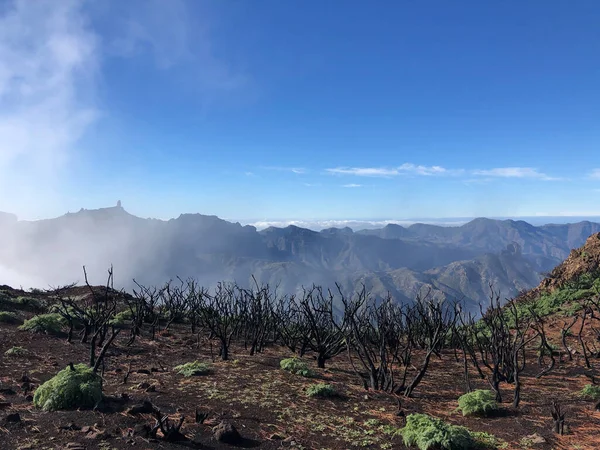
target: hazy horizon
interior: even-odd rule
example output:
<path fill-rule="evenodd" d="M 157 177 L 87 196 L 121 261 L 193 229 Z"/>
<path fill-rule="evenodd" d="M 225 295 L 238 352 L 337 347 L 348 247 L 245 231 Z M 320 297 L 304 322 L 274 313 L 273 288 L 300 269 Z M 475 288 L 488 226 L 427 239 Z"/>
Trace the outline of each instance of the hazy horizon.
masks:
<path fill-rule="evenodd" d="M 197 214 L 209 216 L 216 216 L 226 221 L 254 226 L 258 231 L 271 227 L 283 228 L 291 225 L 318 231 L 329 228 L 342 228 L 349 227 L 354 231 L 381 228 L 389 224 L 408 226 L 419 223 L 430 224 L 442 226 L 459 226 L 478 218 L 486 218 L 496 220 L 521 220 L 535 226 L 554 224 L 565 224 L 585 221 L 600 222 L 600 215 L 596 216 L 486 216 L 460 217 L 425 217 L 391 218 L 341 218 L 321 219 L 299 218 L 244 219 L 224 217 L 204 212 L 184 212 L 172 217 L 151 217 L 135 214 L 123 206 L 124 210 L 131 214 L 144 219 L 154 219 L 166 221 L 175 219 L 181 215 L 190 214 Z M 97 208 L 81 208 L 75 211 L 69 211 L 59 215 L 33 219 L 16 217 L 21 221 L 31 221 L 46 220 L 59 217 L 65 214 L 73 214 L 83 210 L 88 210 L 112 208 L 116 205 Z M 9 211 L 0 211 L 9 214 L 14 214 Z"/>

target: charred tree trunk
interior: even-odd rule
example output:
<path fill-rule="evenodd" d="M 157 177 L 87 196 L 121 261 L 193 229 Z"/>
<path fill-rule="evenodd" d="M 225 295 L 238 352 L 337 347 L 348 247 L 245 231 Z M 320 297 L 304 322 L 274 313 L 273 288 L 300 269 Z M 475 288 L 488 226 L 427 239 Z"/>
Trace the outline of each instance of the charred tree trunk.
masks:
<path fill-rule="evenodd" d="M 556 399 L 552 401 L 551 413 L 553 420 L 553 428 L 555 433 L 562 435 L 564 434 L 564 423 L 566 412 L 562 410 L 560 404 Z"/>
<path fill-rule="evenodd" d="M 317 367 L 320 368 L 324 369 L 325 368 L 326 356 L 323 354 L 319 354 L 317 357 Z"/>

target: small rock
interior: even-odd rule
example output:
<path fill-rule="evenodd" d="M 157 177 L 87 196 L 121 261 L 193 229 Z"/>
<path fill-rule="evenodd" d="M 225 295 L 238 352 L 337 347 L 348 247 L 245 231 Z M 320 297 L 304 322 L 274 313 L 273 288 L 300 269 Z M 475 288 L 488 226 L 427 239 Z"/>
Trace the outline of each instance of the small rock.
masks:
<path fill-rule="evenodd" d="M 106 431 L 96 431 L 88 433 L 86 436 L 85 435 L 86 439 L 94 439 L 103 440 L 109 437 L 110 435 L 111 434 Z"/>
<path fill-rule="evenodd" d="M 10 388 L 2 388 L 4 389 L 0 389 L 0 394 L 7 395 L 16 395 L 17 393 L 14 389 Z"/>
<path fill-rule="evenodd" d="M 136 436 L 140 436 L 145 438 L 149 437 L 151 429 L 150 425 L 144 424 L 138 424 L 133 428 L 133 432 L 132 435 Z"/>
<path fill-rule="evenodd" d="M 138 405 L 136 405 L 132 407 L 128 410 L 128 414 L 134 415 L 139 414 L 146 414 L 151 413 L 155 410 L 151 402 L 146 400 L 142 403 Z"/>
<path fill-rule="evenodd" d="M 242 440 L 241 436 L 235 427 L 229 422 L 224 421 L 220 423 L 220 424 L 213 428 L 214 435 L 216 439 L 220 442 L 231 444 L 237 444 Z"/>
<path fill-rule="evenodd" d="M 546 439 L 537 433 L 534 433 L 534 434 L 526 436 L 525 439 L 531 444 L 537 445 L 538 444 L 544 444 L 547 442 Z"/>
<path fill-rule="evenodd" d="M 74 450 L 86 450 L 86 446 L 82 444 L 75 442 L 70 442 L 66 444 L 65 449 Z"/>
<path fill-rule="evenodd" d="M 136 373 L 141 374 L 151 375 L 150 374 L 151 372 L 149 370 L 145 369 L 140 369 L 136 371 Z"/>
<path fill-rule="evenodd" d="M 81 427 L 78 426 L 74 423 L 72 422 L 68 424 L 63 426 L 60 426 L 59 429 L 67 431 L 77 431 L 81 430 Z"/>
<path fill-rule="evenodd" d="M 20 414 L 18 413 L 14 413 L 7 415 L 5 418 L 5 422 L 14 423 L 20 422 L 21 420 Z"/>
<path fill-rule="evenodd" d="M 93 430 L 92 429 L 90 426 L 85 426 L 81 428 L 81 432 L 85 434 L 86 434 Z"/>

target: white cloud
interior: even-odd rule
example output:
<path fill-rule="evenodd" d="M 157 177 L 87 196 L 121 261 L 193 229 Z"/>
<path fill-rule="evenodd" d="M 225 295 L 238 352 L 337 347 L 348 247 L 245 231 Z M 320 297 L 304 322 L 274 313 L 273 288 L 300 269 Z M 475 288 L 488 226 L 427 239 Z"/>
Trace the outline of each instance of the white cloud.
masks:
<path fill-rule="evenodd" d="M 600 179 L 600 168 L 596 168 L 598 169 L 594 169 L 588 174 L 589 178 L 596 179 Z"/>
<path fill-rule="evenodd" d="M 53 1 L 49 0 L 30 1 L 21 0 L 5 5 L 0 16 L 0 139 L 0 208 L 25 211 L 30 204 L 42 205 L 58 199 L 53 191 L 60 172 L 75 151 L 75 144 L 99 115 L 93 100 L 95 75 L 98 64 L 97 38 L 89 29 L 80 9 L 81 3 L 74 0 Z"/>
<path fill-rule="evenodd" d="M 363 186 L 364 185 L 358 184 L 346 184 L 341 187 L 348 188 L 359 188 Z"/>
<path fill-rule="evenodd" d="M 399 173 L 397 169 L 383 168 L 369 168 L 347 167 L 338 167 L 334 168 L 326 169 L 326 172 L 336 175 L 349 175 L 371 177 L 389 177 L 398 175 Z"/>
<path fill-rule="evenodd" d="M 260 169 L 267 170 L 278 171 L 291 172 L 297 174 L 304 174 L 308 172 L 305 168 L 297 167 L 292 167 L 272 166 L 264 166 Z"/>
<path fill-rule="evenodd" d="M 410 173 L 418 175 L 422 175 L 426 176 L 433 175 L 452 175 L 457 174 L 462 172 L 462 170 L 450 170 L 440 166 L 429 166 L 417 165 L 409 163 L 406 163 L 401 165 L 398 169 L 400 173 Z"/>
<path fill-rule="evenodd" d="M 367 177 L 382 177 L 386 178 L 404 175 L 418 175 L 422 176 L 445 175 L 455 175 L 463 172 L 460 170 L 450 170 L 440 166 L 429 166 L 417 165 L 410 163 L 405 163 L 396 167 L 345 167 L 327 168 L 326 172 L 333 175 L 349 175 Z"/>
<path fill-rule="evenodd" d="M 560 178 L 551 177 L 535 168 L 527 167 L 504 167 L 502 168 L 496 168 L 484 170 L 476 170 L 472 171 L 472 174 L 477 176 L 507 178 L 522 178 L 546 180 L 550 181 L 553 180 L 559 180 Z"/>
<path fill-rule="evenodd" d="M 483 177 L 486 182 L 496 178 L 514 178 L 548 180 L 562 180 L 562 178 L 553 177 L 541 172 L 537 168 L 523 167 L 507 167 L 468 171 L 464 169 L 450 169 L 437 165 L 432 166 L 418 165 L 411 163 L 406 163 L 395 167 L 356 167 L 342 166 L 325 169 L 325 172 L 331 175 L 347 175 L 363 177 L 372 177 L 389 178 L 408 175 L 417 176 L 451 176 L 470 175 L 476 177 Z M 481 182 L 476 178 L 470 178 L 464 182 L 471 183 Z M 597 173 L 594 171 L 591 176 L 600 178 L 600 168 Z"/>

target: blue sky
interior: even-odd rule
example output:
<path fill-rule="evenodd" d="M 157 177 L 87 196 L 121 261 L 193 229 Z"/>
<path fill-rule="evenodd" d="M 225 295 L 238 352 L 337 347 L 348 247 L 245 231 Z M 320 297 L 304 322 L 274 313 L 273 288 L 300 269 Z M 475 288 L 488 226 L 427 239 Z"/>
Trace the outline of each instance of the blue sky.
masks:
<path fill-rule="evenodd" d="M 28 1 L 0 0 L 0 208 L 26 218 L 51 217 L 68 211 L 112 205 L 120 198 L 130 212 L 145 217 L 171 218 L 185 212 L 199 212 L 239 220 L 309 219 L 313 220 L 433 217 L 599 215 L 600 173 L 600 2 L 520 1 L 491 2 L 471 1 L 230 1 L 135 0 L 126 2 Z"/>

